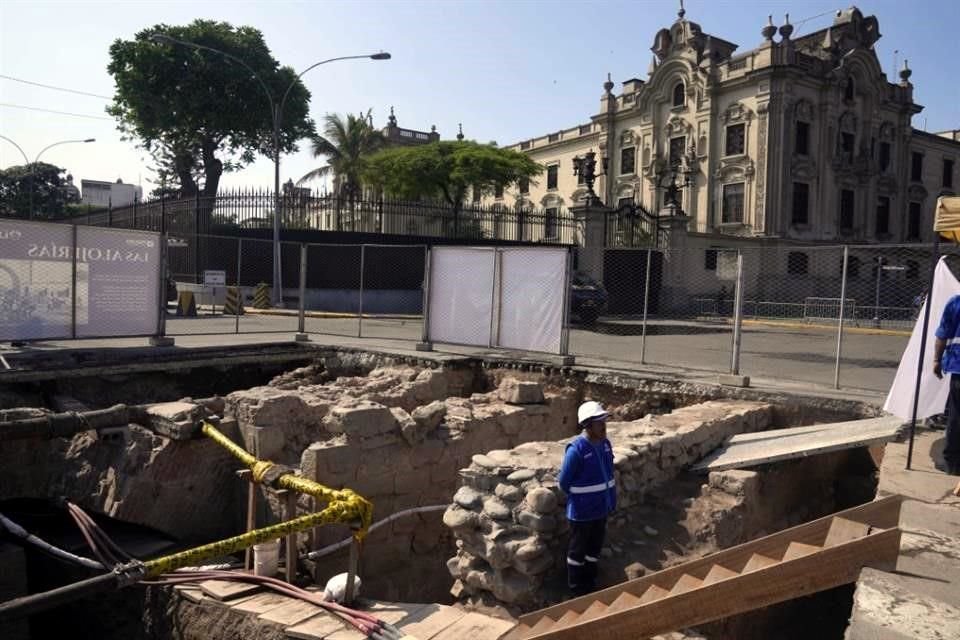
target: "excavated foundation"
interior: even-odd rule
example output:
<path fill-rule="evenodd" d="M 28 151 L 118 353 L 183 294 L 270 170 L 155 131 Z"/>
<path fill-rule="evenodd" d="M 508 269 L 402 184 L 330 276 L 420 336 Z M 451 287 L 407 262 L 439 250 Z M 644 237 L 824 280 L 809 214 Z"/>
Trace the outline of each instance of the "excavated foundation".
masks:
<path fill-rule="evenodd" d="M 223 380 L 254 382 L 237 388 L 205 379 L 201 391 L 221 394 L 213 406 L 222 406 L 221 430 L 257 456 L 298 469 L 303 476 L 335 488 L 348 487 L 374 502 L 374 522 L 403 510 L 430 505 L 448 508 L 398 519 L 368 535 L 360 560 L 364 596 L 390 601 L 449 602 L 516 613 L 565 598 L 563 563 L 567 527 L 563 514 L 564 498 L 555 483 L 564 441 L 576 433 L 576 406 L 586 398 L 602 401 L 612 413 L 609 434 L 615 448 L 620 508 L 611 523 L 600 579 L 609 585 L 870 499 L 875 468 L 863 449 L 756 469 L 696 475 L 686 469 L 731 434 L 876 415 L 874 407 L 853 402 L 821 400 L 661 380 L 640 379 L 526 364 L 513 366 L 470 359 L 434 360 L 330 349 L 305 366 L 285 371 L 231 372 Z M 106 440 L 89 431 L 69 439 L 5 444 L 0 450 L 0 499 L 65 496 L 92 511 L 154 529 L 186 545 L 242 532 L 246 518 L 246 485 L 234 476 L 239 464 L 206 439 L 174 441 L 132 425 L 117 439 Z M 4 407 L 28 406 L 34 411 L 61 409 L 66 405 L 97 408 L 117 399 L 121 392 L 106 394 L 104 382 L 90 379 L 57 389 L 22 387 L 3 394 Z M 156 604 L 169 601 L 142 593 L 134 598 L 149 623 L 124 625 L 124 637 L 177 637 L 176 611 Z M 745 629 L 776 631 L 784 614 L 768 614 L 743 623 L 731 620 L 699 630 L 710 638 L 747 637 Z M 347 538 L 347 526 L 327 526 L 299 537 L 299 555 Z M 300 567 L 321 582 L 346 569 L 346 551 L 337 551 Z M 178 400 L 184 395 L 183 383 L 150 376 L 151 400 Z M 278 521 L 282 509 L 266 491 L 256 514 L 260 526 Z M 301 515 L 318 507 L 302 498 L 297 507 Z M 135 611 L 127 594 L 122 611 Z M 105 624 L 100 637 L 111 637 Z"/>

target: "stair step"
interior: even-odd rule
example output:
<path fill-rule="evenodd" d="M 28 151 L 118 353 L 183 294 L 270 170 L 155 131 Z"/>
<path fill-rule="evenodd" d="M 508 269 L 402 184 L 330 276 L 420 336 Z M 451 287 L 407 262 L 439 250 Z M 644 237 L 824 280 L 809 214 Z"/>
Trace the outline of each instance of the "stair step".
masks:
<path fill-rule="evenodd" d="M 743 574 L 758 570 L 778 563 L 779 561 L 755 552 L 748 561 L 741 572 Z"/>
<path fill-rule="evenodd" d="M 545 615 L 538 620 L 535 624 L 531 626 L 526 637 L 534 636 L 547 631 L 554 626 L 554 620 L 548 616 Z"/>
<path fill-rule="evenodd" d="M 575 611 L 571 609 L 565 613 L 556 621 L 555 628 L 563 628 L 575 623 L 579 620 L 580 614 Z"/>
<path fill-rule="evenodd" d="M 798 542 L 791 542 L 788 546 L 782 560 L 787 561 L 815 553 L 821 550 L 821 547 Z"/>
<path fill-rule="evenodd" d="M 656 585 L 652 585 L 644 592 L 640 599 L 640 604 L 645 604 L 662 598 L 670 593 L 669 591 Z"/>
<path fill-rule="evenodd" d="M 702 586 L 703 581 L 695 577 L 688 574 L 683 574 L 669 592 L 672 595 L 683 593 Z"/>
<path fill-rule="evenodd" d="M 711 584 L 719 581 L 738 576 L 739 574 L 720 565 L 713 565 L 703 580 L 703 585 Z"/>
<path fill-rule="evenodd" d="M 871 532 L 871 527 L 863 523 L 850 520 L 840 517 L 834 517 L 831 523 L 823 545 L 825 547 L 835 546 L 853 540 L 861 538 L 867 535 Z"/>
<path fill-rule="evenodd" d="M 610 612 L 621 611 L 635 606 L 641 604 L 641 599 L 627 592 L 623 592 L 611 603 L 607 609 Z"/>
<path fill-rule="evenodd" d="M 592 603 L 580 616 L 579 621 L 584 622 L 602 616 L 608 609 L 607 605 L 598 600 Z"/>

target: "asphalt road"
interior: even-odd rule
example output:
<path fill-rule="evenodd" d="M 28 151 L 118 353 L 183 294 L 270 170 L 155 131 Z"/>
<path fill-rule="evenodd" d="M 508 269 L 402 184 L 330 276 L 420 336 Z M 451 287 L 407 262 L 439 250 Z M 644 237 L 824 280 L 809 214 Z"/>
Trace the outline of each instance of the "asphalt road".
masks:
<path fill-rule="evenodd" d="M 833 385 L 836 350 L 836 329 L 814 327 L 781 327 L 748 324 L 743 326 L 740 373 L 757 378 L 797 381 L 829 386 Z M 732 336 L 730 325 L 656 320 L 648 325 L 643 362 L 667 367 L 722 373 L 730 371 Z M 840 377 L 841 386 L 885 392 L 890 386 L 908 337 L 845 332 L 843 341 Z M 601 322 L 592 328 L 573 326 L 570 336 L 570 351 L 575 355 L 592 357 L 602 361 L 641 363 L 641 323 L 637 321 Z M 249 314 L 240 317 L 204 316 L 193 318 L 168 317 L 167 335 L 185 335 L 275 332 L 285 334 L 297 332 L 297 317 Z M 305 318 L 305 330 L 310 333 L 355 337 L 418 341 L 423 333 L 420 319 L 364 318 L 361 324 L 356 317 Z"/>

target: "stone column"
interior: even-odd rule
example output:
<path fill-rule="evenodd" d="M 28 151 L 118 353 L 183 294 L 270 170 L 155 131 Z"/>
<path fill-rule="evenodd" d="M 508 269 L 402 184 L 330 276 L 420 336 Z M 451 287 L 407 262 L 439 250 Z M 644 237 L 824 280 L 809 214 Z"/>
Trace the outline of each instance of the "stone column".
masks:
<path fill-rule="evenodd" d="M 582 233 L 578 250 L 578 261 L 577 270 L 586 273 L 599 282 L 603 282 L 603 255 L 606 242 L 606 225 L 607 217 L 611 210 L 598 201 L 594 200 L 571 207 L 571 211 Z"/>
<path fill-rule="evenodd" d="M 660 248 L 664 248 L 660 298 L 660 311 L 684 305 L 688 298 L 685 286 L 688 276 L 685 266 L 691 258 L 689 254 L 693 249 L 688 240 L 688 224 L 691 219 L 677 206 L 669 204 L 659 210 L 659 227 L 666 232 L 666 243 Z"/>

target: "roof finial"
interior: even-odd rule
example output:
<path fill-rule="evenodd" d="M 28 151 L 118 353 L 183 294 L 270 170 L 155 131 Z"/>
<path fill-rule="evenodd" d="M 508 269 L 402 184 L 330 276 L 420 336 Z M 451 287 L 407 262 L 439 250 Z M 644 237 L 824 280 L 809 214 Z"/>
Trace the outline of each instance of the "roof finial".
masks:
<path fill-rule="evenodd" d="M 458 128 L 459 130 L 457 136 L 456 135 L 457 140 L 462 141 L 464 138 L 464 136 L 462 128 L 462 123 L 458 123 Z"/>
<path fill-rule="evenodd" d="M 910 78 L 912 74 L 912 70 L 908 67 L 908 59 L 904 59 L 903 66 L 899 74 L 900 77 L 903 84 L 908 84 Z"/>
<path fill-rule="evenodd" d="M 791 35 L 794 30 L 794 26 L 790 24 L 788 12 L 785 16 L 785 21 L 783 25 L 779 28 L 779 32 L 783 40 L 789 40 Z"/>
<path fill-rule="evenodd" d="M 611 94 L 614 86 L 611 76 L 610 72 L 608 72 L 606 81 L 603 86 L 606 94 Z"/>
<path fill-rule="evenodd" d="M 684 17 L 686 12 L 684 8 L 684 4 L 683 0 L 679 0 L 679 5 L 680 7 L 678 13 L 678 17 L 681 19 L 685 18 Z"/>
<path fill-rule="evenodd" d="M 772 15 L 768 15 L 768 23 L 761 31 L 762 35 L 767 42 L 771 41 L 778 30 L 772 21 Z"/>
<path fill-rule="evenodd" d="M 656 54 L 652 55 L 650 64 L 648 68 L 648 75 L 652 75 L 656 70 L 658 66 L 658 60 Z"/>
<path fill-rule="evenodd" d="M 397 120 L 394 113 L 394 108 L 391 104 L 390 111 L 390 113 L 388 119 L 388 124 L 391 126 L 396 126 Z"/>

